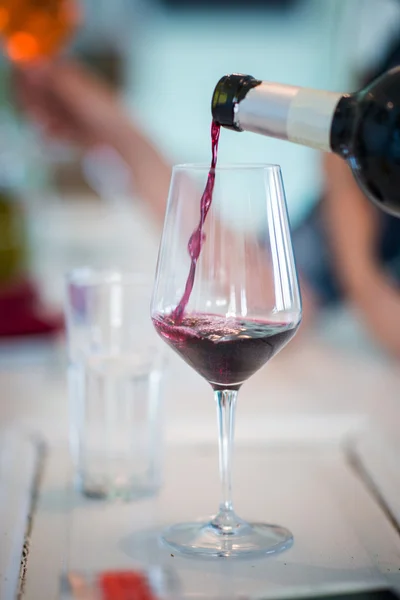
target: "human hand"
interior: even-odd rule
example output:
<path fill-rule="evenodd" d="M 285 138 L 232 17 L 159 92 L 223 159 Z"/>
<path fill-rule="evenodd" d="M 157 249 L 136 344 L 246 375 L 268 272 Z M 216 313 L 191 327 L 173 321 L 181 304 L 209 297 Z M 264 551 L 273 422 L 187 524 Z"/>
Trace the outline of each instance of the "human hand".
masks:
<path fill-rule="evenodd" d="M 106 144 L 117 146 L 129 122 L 128 118 L 114 93 L 102 82 L 83 67 L 72 61 L 58 61 L 56 62 L 44 62 L 16 70 L 14 76 L 16 98 L 22 108 L 39 126 L 46 137 L 63 139 L 85 147 L 97 144 Z"/>
<path fill-rule="evenodd" d="M 113 146 L 127 167 L 137 195 L 147 202 L 160 223 L 163 219 L 171 172 L 170 166 L 151 141 L 129 117 L 119 102 L 116 94 L 97 78 L 80 65 L 70 61 L 58 61 L 32 65 L 24 69 L 20 68 L 15 72 L 15 94 L 21 106 L 34 122 L 38 123 L 45 136 L 69 141 L 84 148 L 100 145 Z"/>

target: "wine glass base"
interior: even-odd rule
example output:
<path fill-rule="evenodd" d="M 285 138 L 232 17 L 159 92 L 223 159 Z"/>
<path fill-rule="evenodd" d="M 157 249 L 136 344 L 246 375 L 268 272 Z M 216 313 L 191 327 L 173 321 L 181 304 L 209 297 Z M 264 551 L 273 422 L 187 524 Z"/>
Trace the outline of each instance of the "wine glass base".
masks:
<path fill-rule="evenodd" d="M 187 555 L 207 557 L 219 557 L 248 558 L 279 553 L 290 548 L 293 543 L 293 537 L 290 531 L 280 526 L 261 523 L 242 523 L 234 533 L 222 533 L 212 525 L 212 522 L 206 523 L 194 522 L 174 525 L 163 531 L 162 541 L 175 551 Z"/>

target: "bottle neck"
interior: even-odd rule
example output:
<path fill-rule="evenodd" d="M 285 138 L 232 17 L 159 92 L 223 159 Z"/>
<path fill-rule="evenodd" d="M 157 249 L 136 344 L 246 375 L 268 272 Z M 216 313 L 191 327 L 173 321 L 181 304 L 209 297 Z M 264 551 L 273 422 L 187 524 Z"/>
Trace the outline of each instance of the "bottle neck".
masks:
<path fill-rule="evenodd" d="M 235 124 L 238 129 L 253 132 L 315 148 L 324 151 L 331 151 L 331 128 L 336 110 L 342 98 L 343 94 L 266 82 L 262 82 L 261 84 L 249 90 L 244 98 L 237 104 L 235 111 Z"/>
<path fill-rule="evenodd" d="M 351 142 L 355 120 L 355 116 L 357 105 L 357 95 L 355 94 L 343 96 L 340 100 L 333 116 L 330 139 L 331 150 L 345 159 L 347 159 L 351 151 Z"/>

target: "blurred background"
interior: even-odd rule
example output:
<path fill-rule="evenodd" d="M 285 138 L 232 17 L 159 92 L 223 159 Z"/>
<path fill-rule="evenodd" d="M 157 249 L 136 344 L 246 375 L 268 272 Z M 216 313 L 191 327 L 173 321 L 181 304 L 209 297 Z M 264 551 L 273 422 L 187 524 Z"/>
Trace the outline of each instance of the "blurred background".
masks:
<path fill-rule="evenodd" d="M 0 68 L 0 379 L 2 424 L 25 424 L 59 440 L 66 436 L 68 416 L 62 310 L 65 272 L 77 266 L 107 267 L 116 266 L 154 274 L 157 256 L 165 191 L 157 218 L 118 153 L 104 145 L 89 148 L 67 142 L 64 137 L 43 135 L 46 114 L 35 120 L 19 101 L 16 75 L 22 68 L 29 73 L 29 61 L 22 67 L 24 57 L 37 50 L 30 36 L 9 37 L 10 15 L 26 16 L 32 7 L 42 16 L 33 23 L 40 31 L 61 5 L 81 8 L 81 17 L 70 15 L 70 21 L 80 20 L 80 26 L 66 32 L 55 17 L 50 45 L 62 39 L 61 57 L 76 60 L 101 77 L 126 108 L 131 124 L 143 132 L 139 147 L 131 141 L 127 153 L 140 160 L 145 138 L 163 153 L 168 163 L 210 160 L 210 102 L 215 83 L 225 73 L 241 71 L 262 79 L 339 91 L 356 91 L 367 72 L 373 72 L 400 31 L 400 2 L 396 0 L 77 0 L 0 0 L 0 29 L 2 33 Z M 297 337 L 280 356 L 244 385 L 237 435 L 253 439 L 337 439 L 364 426 L 367 414 L 373 421 L 384 418 L 396 430 L 400 376 L 398 357 L 381 343 L 350 303 L 339 303 L 315 314 L 312 324 L 304 322 Z M 220 144 L 219 161 L 270 162 L 281 163 L 292 227 L 295 231 L 319 200 L 322 183 L 321 154 L 303 147 L 250 134 L 223 131 Z M 207 383 L 168 350 L 171 369 L 166 389 L 167 439 L 215 439 L 214 412 Z M 385 305 L 369 296 L 377 315 L 386 317 L 385 331 L 398 350 L 396 326 L 400 300 L 396 290 L 395 299 Z M 150 169 L 145 187 L 169 182 L 162 163 L 161 171 Z M 89 118 L 97 96 L 84 94 L 78 103 Z M 310 264 L 323 250 L 306 248 L 303 263 Z M 107 129 L 108 117 L 99 124 Z"/>
<path fill-rule="evenodd" d="M 120 96 L 133 120 L 170 162 L 209 161 L 210 98 L 219 76 L 231 72 L 248 73 L 262 79 L 339 91 L 357 90 L 361 75 L 374 69 L 400 29 L 400 3 L 393 0 L 220 0 L 80 0 L 81 23 L 61 52 L 78 60 L 103 78 Z M 6 37 L 0 64 L 0 281 L 4 292 L 19 272 L 27 273 L 35 288 L 12 296 L 14 308 L 17 297 L 40 295 L 40 302 L 57 312 L 61 305 L 63 273 L 70 268 L 84 263 L 99 266 L 117 265 L 153 272 L 156 258 L 159 228 L 131 185 L 129 174 L 114 152 L 106 148 L 85 151 L 61 141 L 44 139 L 38 126 L 32 123 L 16 101 L 11 58 L 18 63 L 19 55 Z M 224 131 L 220 147 L 220 161 L 274 162 L 282 165 L 292 226 L 296 227 L 315 203 L 321 190 L 320 153 L 302 147 L 257 136 Z M 46 333 L 60 330 L 59 316 L 53 314 L 44 325 L 21 326 L 21 332 Z M 0 27 L 4 28 L 5 9 L 12 5 L 17 13 L 28 9 L 29 2 L 9 3 L 2 1 L 0 5 Z M 7 333 L 7 323 L 0 323 L 2 329 Z"/>
<path fill-rule="evenodd" d="M 241 71 L 261 79 L 338 91 L 356 91 L 365 75 L 379 66 L 393 40 L 400 37 L 400 0 L 0 0 L 0 426 L 41 432 L 50 443 L 67 441 L 69 412 L 62 310 L 65 272 L 79 266 L 126 268 L 154 275 L 162 223 L 140 191 L 165 187 L 167 166 L 156 158 L 161 170 L 140 168 L 145 138 L 162 152 L 168 163 L 210 161 L 211 95 L 220 76 Z M 400 233 L 395 233 L 398 281 L 382 299 L 367 293 L 374 330 L 349 302 L 340 302 L 315 314 L 311 324 L 305 319 L 296 337 L 275 360 L 252 377 L 241 390 L 236 438 L 254 443 L 341 442 L 369 427 L 383 427 L 399 440 L 400 334 Z M 101 77 L 126 108 L 132 125 L 141 129 L 140 145 L 130 142 L 125 154 L 139 165 L 134 179 L 116 151 L 105 145 L 85 147 L 67 142 L 64 136 L 46 137 L 43 125 L 49 115 L 33 120 L 19 100 L 16 80 L 25 58 L 37 51 L 37 42 L 14 24 L 33 10 L 32 27 L 42 30 L 51 16 L 49 51 L 62 38 L 62 56 L 79 62 Z M 219 161 L 268 162 L 281 164 L 293 231 L 298 228 L 319 200 L 323 182 L 320 153 L 297 145 L 245 133 L 222 131 Z M 215 416 L 209 385 L 165 346 L 169 366 L 165 386 L 166 441 L 216 443 Z M 304 480 L 294 461 L 284 458 L 281 476 L 287 481 L 295 474 L 294 505 L 298 504 L 298 493 L 309 486 L 313 518 L 323 539 L 327 532 L 314 514 L 320 488 L 312 480 L 347 482 L 332 469 L 313 468 Z M 43 504 L 51 528 L 59 513 L 64 469 L 54 461 Z M 306 554 L 335 578 L 330 545 L 324 554 Z M 323 244 L 304 248 L 303 264 L 311 264 L 323 254 Z M 75 101 L 90 121 L 92 104 L 97 106 L 96 92 Z M 272 495 L 286 493 L 273 472 L 264 476 Z M 57 18 L 59 6 L 72 7 L 66 23 L 81 22 L 73 32 Z M 58 539 L 60 529 L 48 529 L 38 520 L 46 536 L 44 557 L 52 554 L 46 542 Z M 353 550 L 348 548 L 350 512 L 343 517 L 344 558 Z M 178 476 L 179 486 L 191 470 L 198 476 L 198 469 L 183 452 L 189 470 Z M 330 501 L 334 483 L 324 493 L 335 511 L 329 525 L 343 518 Z M 376 333 L 383 315 L 387 346 Z M 109 521 L 110 531 L 126 517 L 119 513 Z M 97 126 L 106 131 L 109 119 L 102 117 Z M 23 461 L 12 462 L 11 473 L 23 467 Z M 304 573 L 319 577 L 320 570 L 304 568 Z M 207 483 L 199 480 L 202 493 L 207 493 Z M 51 108 L 54 98 L 41 98 Z M 388 563 L 378 554 L 386 574 Z M 79 5 L 81 18 L 72 14 Z M 355 508 L 359 496 L 351 496 Z M 303 570 L 302 563 L 298 571 L 303 582 Z M 146 185 L 138 185 L 142 174 Z M 46 89 L 55 92 L 48 80 Z"/>

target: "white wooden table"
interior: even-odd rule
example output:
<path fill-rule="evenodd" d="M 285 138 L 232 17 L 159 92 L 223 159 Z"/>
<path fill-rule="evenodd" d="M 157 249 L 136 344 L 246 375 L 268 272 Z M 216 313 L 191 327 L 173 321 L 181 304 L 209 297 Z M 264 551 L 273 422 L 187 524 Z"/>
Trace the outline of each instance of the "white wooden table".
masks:
<path fill-rule="evenodd" d="M 334 447 L 254 446 L 238 445 L 236 455 L 235 482 L 235 502 L 238 513 L 249 519 L 282 524 L 290 528 L 294 535 L 294 546 L 280 555 L 251 561 L 232 561 L 221 559 L 204 561 L 180 557 L 158 543 L 162 526 L 212 514 L 217 507 L 219 490 L 216 447 L 202 444 L 189 446 L 170 445 L 166 457 L 165 483 L 159 498 L 125 505 L 88 501 L 68 491 L 68 461 L 63 451 L 51 454 L 47 465 L 31 538 L 24 598 L 34 600 L 41 597 L 57 598 L 61 575 L 67 570 L 90 573 L 103 569 L 139 567 L 157 571 L 162 582 L 161 590 L 170 597 L 234 597 L 271 598 L 344 589 L 350 590 L 389 586 L 400 589 L 400 536 L 356 471 L 350 465 L 345 453 Z"/>
<path fill-rule="evenodd" d="M 336 352 L 335 346 L 310 337 L 275 360 L 243 388 L 238 410 L 235 485 L 235 497 L 238 510 L 244 517 L 281 523 L 294 531 L 295 545 L 286 554 L 250 565 L 246 563 L 237 566 L 204 564 L 174 557 L 158 546 L 157 537 L 162 525 L 213 513 L 217 506 L 219 492 L 216 447 L 215 409 L 210 389 L 177 359 L 172 357 L 166 387 L 166 453 L 165 484 L 158 500 L 115 506 L 84 501 L 70 493 L 70 468 L 67 449 L 67 403 L 64 370 L 58 355 L 53 368 L 48 364 L 5 369 L 0 372 L 0 384 L 3 391 L 3 423 L 25 432 L 38 431 L 48 444 L 37 505 L 34 511 L 23 597 L 30 600 L 57 598 L 60 577 L 66 568 L 93 569 L 147 565 L 168 570 L 166 575 L 179 583 L 179 591 L 187 597 L 200 589 L 206 595 L 238 592 L 256 597 L 278 597 L 293 592 L 379 584 L 386 581 L 400 586 L 400 536 L 369 487 L 368 476 L 375 482 L 392 514 L 400 524 L 399 498 L 400 482 L 397 471 L 396 434 L 399 413 L 397 403 L 398 375 L 391 365 L 366 356 L 353 361 L 350 369 L 347 356 Z M 348 442 L 360 439 L 354 450 L 363 463 L 358 473 L 349 462 Z M 390 444 L 388 432 L 380 439 L 373 431 L 389 431 L 393 432 Z M 324 382 L 328 375 L 333 381 L 328 388 Z"/>
<path fill-rule="evenodd" d="M 65 568 L 95 569 L 150 564 L 175 583 L 180 594 L 192 597 L 229 596 L 235 592 L 256 597 L 282 597 L 289 594 L 321 589 L 400 583 L 400 538 L 395 524 L 400 522 L 397 440 L 400 428 L 399 369 L 378 355 L 367 339 L 357 334 L 351 321 L 333 316 L 332 322 L 324 321 L 323 335 L 310 333 L 296 341 L 246 384 L 240 394 L 237 419 L 237 442 L 234 491 L 238 512 L 245 517 L 281 523 L 294 531 L 295 545 L 286 553 L 268 560 L 240 563 L 227 561 L 201 562 L 180 558 L 159 547 L 157 537 L 162 525 L 213 513 L 218 504 L 215 409 L 210 388 L 174 355 L 170 354 L 170 370 L 166 385 L 166 450 L 165 484 L 157 500 L 124 505 L 95 504 L 75 497 L 69 492 L 70 472 L 67 449 L 67 402 L 63 347 L 28 346 L 23 353 L 0 347 L 1 426 L 27 436 L 33 431 L 46 441 L 48 449 L 40 470 L 35 453 L 25 460 L 15 452 L 16 466 L 9 462 L 9 474 L 15 474 L 22 503 L 6 502 L 7 511 L 0 514 L 3 531 L 13 534 L 13 544 L 1 544 L 1 570 L 2 600 L 12 600 L 19 573 L 17 555 L 21 556 L 25 531 L 30 541 L 21 597 L 27 600 L 50 600 L 57 598 L 60 578 Z M 41 273 L 46 281 L 73 262 L 71 255 L 48 251 L 48 262 L 41 261 Z M 359 439 L 355 452 L 360 463 L 357 471 L 349 461 L 348 440 Z M 98 229 L 93 238 L 107 256 L 106 244 Z M 79 216 L 71 218 L 75 236 L 79 237 Z M 121 215 L 128 233 L 135 225 Z M 50 297 L 56 298 L 60 288 L 48 290 Z M 46 223 L 46 231 L 56 230 L 56 223 Z M 153 264 L 151 260 L 139 268 L 150 271 Z M 125 257 L 130 244 L 120 244 Z M 32 501 L 32 488 L 38 491 L 37 500 Z M 371 492 L 370 479 L 380 493 Z M 76 247 L 86 239 L 83 230 Z M 384 499 L 385 509 L 379 504 L 379 493 Z M 141 226 L 136 223 L 139 245 Z M 90 253 L 85 247 L 77 257 Z M 38 467 L 43 477 L 37 480 Z"/>

